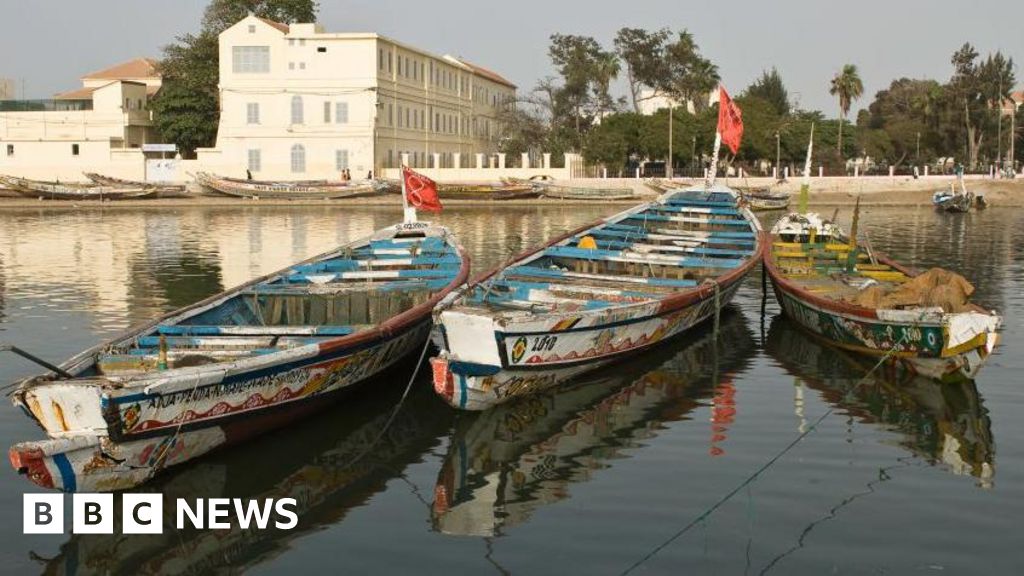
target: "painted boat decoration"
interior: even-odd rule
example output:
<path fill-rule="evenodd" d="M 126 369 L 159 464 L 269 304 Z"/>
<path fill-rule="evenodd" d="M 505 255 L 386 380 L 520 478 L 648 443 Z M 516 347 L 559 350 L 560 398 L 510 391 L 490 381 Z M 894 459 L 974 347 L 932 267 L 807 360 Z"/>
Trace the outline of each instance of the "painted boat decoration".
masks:
<path fill-rule="evenodd" d="M 590 188 L 561 184 L 548 180 L 535 180 L 531 181 L 513 178 L 504 179 L 511 185 L 530 185 L 544 197 L 567 200 L 594 201 L 610 201 L 633 200 L 638 198 L 632 188 L 619 187 L 611 188 Z"/>
<path fill-rule="evenodd" d="M 996 346 L 1001 317 L 968 301 L 973 288 L 964 278 L 945 270 L 935 269 L 919 274 L 881 255 L 875 254 L 855 243 L 857 212 L 849 241 L 837 225 L 813 213 L 804 214 L 792 213 L 780 219 L 772 229 L 772 247 L 765 251 L 765 267 L 783 311 L 796 322 L 811 332 L 842 348 L 877 356 L 888 355 L 924 376 L 939 379 L 973 378 Z"/>
<path fill-rule="evenodd" d="M 791 195 L 787 193 L 774 193 L 768 190 L 757 190 L 743 193 L 743 196 L 749 204 L 750 208 L 755 211 L 785 210 L 790 204 Z"/>
<path fill-rule="evenodd" d="M 279 182 L 251 181 L 224 177 L 204 172 L 197 172 L 194 177 L 198 183 L 206 188 L 222 194 L 234 197 L 273 199 L 334 199 L 358 197 L 381 193 L 380 187 L 374 181 L 346 182 L 313 181 Z"/>
<path fill-rule="evenodd" d="M 96 184 L 100 186 L 118 187 L 125 188 L 153 188 L 156 192 L 156 196 L 162 198 L 167 198 L 188 197 L 185 184 L 176 184 L 161 182 L 152 182 L 123 179 L 109 176 L 93 172 L 83 172 L 83 175 Z"/>
<path fill-rule="evenodd" d="M 933 465 L 939 465 L 954 474 L 974 476 L 980 486 L 991 487 L 995 474 L 995 444 L 988 412 L 974 382 L 938 383 L 903 370 L 886 369 L 873 373 L 867 381 L 862 381 L 875 364 L 873 359 L 836 350 L 811 337 L 787 316 L 776 316 L 771 322 L 764 349 L 784 369 L 798 379 L 795 385 L 794 408 L 798 431 L 803 431 L 810 420 L 803 412 L 804 398 L 808 388 L 820 394 L 822 399 L 860 422 L 879 425 L 902 436 L 898 443 L 916 457 Z"/>
<path fill-rule="evenodd" d="M 469 259 L 447 228 L 415 222 L 394 225 L 363 239 L 199 302 L 81 353 L 59 366 L 69 377 L 43 375 L 20 381 L 12 400 L 43 427 L 50 439 L 14 445 L 9 454 L 13 466 L 39 485 L 68 491 L 123 489 L 142 482 L 161 470 L 281 425 L 326 404 L 331 397 L 349 389 L 424 346 L 429 335 L 433 306 L 468 278 Z"/>
<path fill-rule="evenodd" d="M 115 516 L 113 534 L 73 534 L 60 547 L 60 554 L 46 560 L 43 572 L 49 576 L 103 576 L 126 574 L 143 576 L 245 572 L 273 561 L 303 538 L 345 524 L 349 514 L 389 488 L 389 483 L 409 468 L 429 457 L 440 437 L 446 436 L 454 417 L 451 410 L 438 410 L 436 400 L 427 389 L 414 389 L 382 438 L 376 438 L 387 423 L 408 372 L 403 376 L 392 370 L 396 376 L 389 382 L 385 373 L 371 384 L 388 388 L 383 394 L 362 395 L 354 402 L 338 405 L 304 421 L 301 428 L 282 431 L 258 443 L 252 443 L 206 458 L 197 465 L 179 468 L 155 479 L 145 490 L 165 495 L 163 534 L 122 534 L 120 515 Z M 271 529 L 260 528 L 254 521 L 246 529 L 231 521 L 229 528 L 213 530 L 171 529 L 177 522 L 174 502 L 180 497 L 190 502 L 211 498 L 240 498 L 258 503 L 285 498 L 295 498 L 299 525 L 289 530 Z"/>
<path fill-rule="evenodd" d="M 59 200 L 114 200 L 147 198 L 155 195 L 156 191 L 151 188 L 132 188 L 109 186 L 99 186 L 64 184 L 0 175 L 0 184 L 25 197 Z"/>
<path fill-rule="evenodd" d="M 442 352 L 433 361 L 435 390 L 454 407 L 470 410 L 483 410 L 514 397 L 535 392 L 654 345 L 715 316 L 717 310 L 729 302 L 745 275 L 757 264 L 764 244 L 758 222 L 748 209 L 738 205 L 739 196 L 726 186 L 700 187 L 670 193 L 574 231 L 517 257 L 510 265 L 497 268 L 449 295 L 435 311 L 435 323 L 439 327 Z"/>
<path fill-rule="evenodd" d="M 729 419 L 735 417 L 734 376 L 747 370 L 757 346 L 741 312 L 729 309 L 723 312 L 717 350 L 712 332 L 690 332 L 677 347 L 659 347 L 627 360 L 611 374 L 593 373 L 566 387 L 515 400 L 479 414 L 464 414 L 459 418 L 434 490 L 432 517 L 434 529 L 447 534 L 486 536 L 500 535 L 507 528 L 526 523 L 536 510 L 570 497 L 575 484 L 584 483 L 649 445 L 666 423 L 689 420 L 688 424 L 708 429 L 709 451 L 712 457 L 727 446 Z M 712 426 L 692 413 L 711 404 Z"/>

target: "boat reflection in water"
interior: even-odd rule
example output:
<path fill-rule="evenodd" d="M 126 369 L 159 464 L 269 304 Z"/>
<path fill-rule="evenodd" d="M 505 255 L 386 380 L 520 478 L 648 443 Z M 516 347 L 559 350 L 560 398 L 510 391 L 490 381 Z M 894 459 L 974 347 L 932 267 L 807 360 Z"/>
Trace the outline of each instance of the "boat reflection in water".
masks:
<path fill-rule="evenodd" d="M 628 360 L 607 373 L 585 377 L 569 385 L 507 403 L 478 414 L 460 414 L 436 487 L 432 512 L 434 528 L 448 534 L 488 536 L 501 534 L 502 528 L 526 522 L 535 508 L 567 498 L 570 484 L 588 480 L 593 471 L 609 466 L 614 459 L 622 458 L 621 449 L 640 446 L 636 440 L 656 435 L 661 423 L 684 419 L 696 408 L 724 399 L 724 406 L 713 406 L 712 453 L 719 453 L 734 409 L 730 391 L 732 376 L 746 368 L 755 352 L 756 344 L 741 312 L 725 307 L 721 319 L 719 344 L 716 351 L 710 323 L 671 343 Z"/>
<path fill-rule="evenodd" d="M 932 465 L 942 465 L 955 474 L 974 476 L 981 487 L 991 487 L 995 471 L 995 445 L 992 437 L 990 420 L 974 381 L 940 383 L 910 373 L 895 366 L 885 365 L 865 381 L 858 385 L 877 360 L 848 353 L 826 345 L 811 337 L 783 315 L 772 319 L 765 351 L 796 379 L 796 412 L 803 428 L 802 402 L 804 385 L 818 392 L 825 401 L 865 423 L 882 424 L 888 429 L 904 434 L 899 444 Z"/>
<path fill-rule="evenodd" d="M 427 381 L 418 382 L 383 438 L 367 450 L 386 424 L 412 366 L 403 361 L 404 372 L 392 371 L 387 393 L 371 385 L 375 393 L 353 397 L 353 402 L 331 408 L 304 424 L 199 461 L 142 488 L 143 492 L 163 492 L 164 532 L 160 535 L 122 535 L 120 507 L 115 512 L 114 535 L 74 535 L 62 546 L 58 556 L 46 562 L 45 575 L 240 573 L 287 552 L 294 540 L 343 521 L 349 511 L 366 503 L 372 496 L 386 489 L 387 483 L 437 445 L 440 438 L 451 425 L 454 413 L 438 403 Z M 257 499 L 295 498 L 299 525 L 291 530 L 275 530 L 273 514 L 267 530 L 241 529 L 232 516 L 230 530 L 176 530 L 175 498 L 185 498 L 192 506 L 198 498 L 219 498 Z"/>

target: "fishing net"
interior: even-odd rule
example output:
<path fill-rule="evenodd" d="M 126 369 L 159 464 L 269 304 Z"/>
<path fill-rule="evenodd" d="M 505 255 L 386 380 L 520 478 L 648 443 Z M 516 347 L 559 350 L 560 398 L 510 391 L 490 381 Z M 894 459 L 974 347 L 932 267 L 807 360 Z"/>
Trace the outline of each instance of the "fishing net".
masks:
<path fill-rule="evenodd" d="M 920 307 L 940 307 L 946 312 L 954 313 L 964 311 L 969 308 L 969 298 L 974 291 L 973 285 L 962 276 L 954 272 L 939 268 L 933 268 L 889 290 L 881 285 L 872 285 L 860 291 L 852 300 L 854 304 L 870 308 L 894 309 Z"/>

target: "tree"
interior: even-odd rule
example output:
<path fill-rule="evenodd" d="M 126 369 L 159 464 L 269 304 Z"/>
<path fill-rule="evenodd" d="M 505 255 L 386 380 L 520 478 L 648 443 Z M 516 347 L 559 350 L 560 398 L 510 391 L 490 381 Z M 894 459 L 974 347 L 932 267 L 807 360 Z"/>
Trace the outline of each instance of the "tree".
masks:
<path fill-rule="evenodd" d="M 164 47 L 164 57 L 158 66 L 163 79 L 161 89 L 152 103 L 154 123 L 163 137 L 176 143 L 185 155 L 193 155 L 196 148 L 215 145 L 219 115 L 218 89 L 219 73 L 219 57 L 218 34 L 252 12 L 257 16 L 285 22 L 301 21 L 308 22 L 315 21 L 317 9 L 316 0 L 213 0 L 205 9 L 200 33 L 177 37 L 176 42 Z"/>
<path fill-rule="evenodd" d="M 612 79 L 616 78 L 618 71 L 618 64 L 613 53 L 605 51 L 595 39 L 585 36 L 556 34 L 552 34 L 549 56 L 562 78 L 562 84 L 556 95 L 560 99 L 567 104 L 571 112 L 580 147 L 582 147 L 583 131 L 595 116 L 602 114 L 612 100 L 608 91 Z M 561 107 L 555 106 L 556 111 L 561 111 Z"/>
<path fill-rule="evenodd" d="M 909 158 L 914 160 L 929 159 L 945 154 L 939 121 L 940 113 L 939 106 L 944 96 L 944 88 L 935 80 L 917 80 L 903 78 L 893 81 L 887 89 L 879 91 L 866 111 L 862 111 L 857 121 L 859 144 L 868 155 L 886 160 L 889 164 L 898 166 Z"/>
<path fill-rule="evenodd" d="M 659 83 L 659 88 L 673 99 L 681 103 L 691 102 L 697 112 L 701 111 L 708 107 L 708 95 L 718 84 L 720 80 L 717 66 L 701 55 L 691 33 L 684 30 L 678 34 L 676 41 L 666 46 L 665 53 L 666 67 L 665 74 Z"/>
<path fill-rule="evenodd" d="M 837 97 L 840 109 L 839 130 L 837 151 L 842 158 L 842 131 L 845 120 L 853 101 L 858 100 L 863 93 L 863 85 L 856 66 L 852 64 L 847 64 L 831 79 L 830 94 Z"/>
<path fill-rule="evenodd" d="M 640 95 L 643 87 L 656 89 L 665 72 L 664 59 L 665 44 L 670 36 L 668 28 L 652 32 L 635 28 L 623 28 L 618 31 L 614 40 L 615 49 L 618 56 L 624 62 L 629 89 L 634 112 L 640 113 L 640 102 L 655 96 L 657 92 L 645 97 Z"/>
<path fill-rule="evenodd" d="M 745 92 L 747 96 L 759 98 L 771 104 L 778 115 L 783 116 L 789 114 L 791 105 L 788 99 L 788 92 L 777 70 L 773 67 L 770 72 L 766 70 L 762 73 L 761 77 L 748 87 Z"/>

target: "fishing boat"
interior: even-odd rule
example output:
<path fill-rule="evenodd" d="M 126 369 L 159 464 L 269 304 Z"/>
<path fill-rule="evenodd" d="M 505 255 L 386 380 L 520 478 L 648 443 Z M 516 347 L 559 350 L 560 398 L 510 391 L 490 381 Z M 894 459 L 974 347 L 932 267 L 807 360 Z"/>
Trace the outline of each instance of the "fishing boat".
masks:
<path fill-rule="evenodd" d="M 544 180 L 531 181 L 509 178 L 505 181 L 511 185 L 525 185 L 530 186 L 544 197 L 568 200 L 595 201 L 611 201 L 632 200 L 638 198 L 633 189 L 624 187 L 606 188 L 592 188 L 566 185 Z"/>
<path fill-rule="evenodd" d="M 814 213 L 791 213 L 781 218 L 771 230 L 772 245 L 764 254 L 764 265 L 784 313 L 806 329 L 839 347 L 862 353 L 889 358 L 921 375 L 941 380 L 972 379 L 996 346 L 1001 319 L 998 315 L 968 301 L 974 287 L 958 274 L 936 268 L 922 274 L 909 269 L 859 243 L 856 230 L 859 211 L 859 198 L 849 238 L 837 224 Z"/>
<path fill-rule="evenodd" d="M 499 181 L 497 182 L 460 182 L 436 183 L 439 196 L 443 200 L 487 200 L 498 201 L 536 198 L 540 196 L 540 192 L 531 183 L 520 181 L 514 183 Z M 395 193 L 400 193 L 400 182 L 389 179 L 386 183 L 389 191 Z"/>
<path fill-rule="evenodd" d="M 518 396 L 535 392 L 650 347 L 717 315 L 761 256 L 763 245 L 759 223 L 748 209 L 739 205 L 739 195 L 725 185 L 703 186 L 667 193 L 654 202 L 642 204 L 564 235 L 516 257 L 509 265 L 494 269 L 447 296 L 435 311 L 435 323 L 440 328 L 441 354 L 432 360 L 435 390 L 454 407 L 479 411 Z"/>
<path fill-rule="evenodd" d="M 198 183 L 206 188 L 227 196 L 258 199 L 333 199 L 359 197 L 381 193 L 380 187 L 373 181 L 353 182 L 304 181 L 288 182 L 253 181 L 224 177 L 204 172 L 197 172 L 194 177 Z"/>
<path fill-rule="evenodd" d="M 689 186 L 693 183 L 688 180 L 679 180 L 655 178 L 645 179 L 643 184 L 659 195 L 668 191 Z"/>
<path fill-rule="evenodd" d="M 949 212 L 965 213 L 975 206 L 976 198 L 975 194 L 967 190 L 964 181 L 962 172 L 958 170 L 956 182 L 950 184 L 949 190 L 939 190 L 934 193 L 932 199 L 933 204 L 937 209 Z M 978 206 L 982 208 L 987 206 L 982 196 L 977 196 Z M 959 184 L 959 190 L 957 190 L 957 184 Z"/>
<path fill-rule="evenodd" d="M 64 184 L 0 175 L 0 184 L 21 195 L 26 197 L 59 200 L 116 200 L 145 198 L 154 196 L 157 192 L 152 188 L 131 188 L 123 187 Z"/>
<path fill-rule="evenodd" d="M 123 179 L 109 176 L 93 172 L 83 172 L 83 175 L 96 184 L 100 186 L 104 186 L 126 188 L 153 188 L 156 192 L 156 196 L 162 198 L 187 197 L 186 186 L 183 184 L 174 184 L 162 182 L 152 182 Z"/>
<path fill-rule="evenodd" d="M 764 211 L 783 210 L 789 207 L 791 194 L 785 193 L 774 193 L 769 190 L 758 190 L 743 193 L 743 197 L 748 203 L 751 209 L 755 211 Z"/>
<path fill-rule="evenodd" d="M 407 220 L 341 247 L 244 284 L 119 335 L 54 367 L 35 359 L 53 372 L 19 382 L 12 399 L 46 431 L 48 439 L 17 444 L 8 452 L 14 468 L 40 486 L 70 491 L 123 489 L 140 483 L 166 468 L 283 425 L 317 409 L 401 359 L 423 350 L 430 332 L 432 308 L 468 277 L 469 258 L 446 227 Z"/>
<path fill-rule="evenodd" d="M 496 536 L 517 525 L 526 523 L 537 510 L 570 497 L 577 485 L 589 481 L 606 468 L 623 465 L 623 459 L 653 440 L 670 422 L 687 421 L 691 425 L 707 429 L 708 444 L 691 448 L 712 451 L 727 444 L 728 410 L 735 411 L 734 378 L 750 366 L 757 345 L 739 310 L 728 309 L 722 314 L 720 334 L 692 332 L 683 337 L 676 347 L 659 347 L 629 359 L 612 371 L 593 372 L 568 386 L 511 401 L 486 412 L 459 415 L 433 494 L 432 517 L 434 528 L 446 534 Z M 692 417 L 693 411 L 711 405 L 712 423 Z"/>

